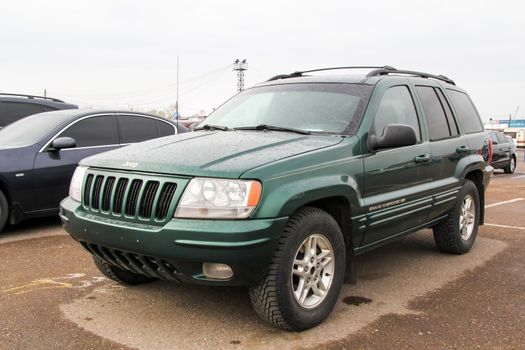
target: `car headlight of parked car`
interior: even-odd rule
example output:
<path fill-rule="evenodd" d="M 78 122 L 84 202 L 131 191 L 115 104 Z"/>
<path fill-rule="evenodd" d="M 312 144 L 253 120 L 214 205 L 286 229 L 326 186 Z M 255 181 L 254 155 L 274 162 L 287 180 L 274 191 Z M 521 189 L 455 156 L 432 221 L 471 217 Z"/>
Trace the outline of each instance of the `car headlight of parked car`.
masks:
<path fill-rule="evenodd" d="M 82 186 L 84 177 L 86 172 L 88 168 L 83 166 L 78 166 L 75 171 L 74 173 L 70 184 L 69 193 L 70 198 L 79 202 L 81 201 Z"/>
<path fill-rule="evenodd" d="M 252 180 L 235 180 L 202 178 L 194 178 L 190 182 L 184 192 L 175 213 L 174 217 L 179 218 L 231 219 L 240 219 L 249 217 L 255 209 L 259 202 L 262 190 L 262 186 L 260 182 Z"/>

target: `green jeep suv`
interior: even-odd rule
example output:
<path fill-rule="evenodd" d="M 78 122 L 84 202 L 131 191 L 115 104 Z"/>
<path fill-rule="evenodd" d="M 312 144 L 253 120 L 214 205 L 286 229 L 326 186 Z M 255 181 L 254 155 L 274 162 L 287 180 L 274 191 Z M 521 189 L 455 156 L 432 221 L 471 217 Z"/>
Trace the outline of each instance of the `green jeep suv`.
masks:
<path fill-rule="evenodd" d="M 81 162 L 72 179 L 69 196 L 61 204 L 61 217 L 66 230 L 91 254 L 97 267 L 110 279 L 130 285 L 157 279 L 204 284 L 212 286 L 237 285 L 248 286 L 253 307 L 261 317 L 279 328 L 298 331 L 318 325 L 329 315 L 337 301 L 342 283 L 356 283 L 356 256 L 412 232 L 431 226 L 437 247 L 441 251 L 457 254 L 469 252 L 474 243 L 478 227 L 483 222 L 484 194 L 494 169 L 486 163 L 489 157 L 488 139 L 476 110 L 467 94 L 446 77 L 385 67 L 358 67 L 373 69 L 366 75 L 320 75 L 307 71 L 278 76 L 238 94 L 219 108 L 197 127 L 195 132 L 157 139 L 87 158 Z"/>

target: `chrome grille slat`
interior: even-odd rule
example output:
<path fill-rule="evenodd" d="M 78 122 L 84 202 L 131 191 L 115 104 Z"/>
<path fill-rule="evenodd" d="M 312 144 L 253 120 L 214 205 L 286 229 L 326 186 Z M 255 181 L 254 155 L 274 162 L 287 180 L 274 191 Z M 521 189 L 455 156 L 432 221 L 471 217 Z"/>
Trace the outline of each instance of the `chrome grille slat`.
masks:
<path fill-rule="evenodd" d="M 105 184 L 103 194 L 102 201 L 101 210 L 104 211 L 108 212 L 110 209 L 111 198 L 113 187 L 115 181 L 115 177 L 108 177 Z"/>
<path fill-rule="evenodd" d="M 176 189 L 176 184 L 172 183 L 165 183 L 163 188 L 157 209 L 156 215 L 157 219 L 162 220 L 166 218 L 169 208 L 171 202 Z"/>
<path fill-rule="evenodd" d="M 130 191 L 127 198 L 126 205 L 125 214 L 129 216 L 134 216 L 136 211 L 137 201 L 139 194 L 139 192 L 142 186 L 142 180 L 134 179 L 131 184 L 130 187 Z"/>
<path fill-rule="evenodd" d="M 104 177 L 100 175 L 97 175 L 95 179 L 93 187 L 93 189 L 91 205 L 92 208 L 98 210 L 100 207 L 100 194 L 102 183 L 104 179 Z"/>
<path fill-rule="evenodd" d="M 113 212 L 116 214 L 121 214 L 122 212 L 122 208 L 124 196 L 126 191 L 129 180 L 126 178 L 122 178 L 118 180 L 117 187 L 116 186 L 115 196 L 113 200 Z"/>
<path fill-rule="evenodd" d="M 84 205 L 89 207 L 90 203 L 91 191 L 94 175 L 90 174 L 89 174 L 86 179 L 86 181 L 84 191 L 83 193 L 84 197 Z"/>

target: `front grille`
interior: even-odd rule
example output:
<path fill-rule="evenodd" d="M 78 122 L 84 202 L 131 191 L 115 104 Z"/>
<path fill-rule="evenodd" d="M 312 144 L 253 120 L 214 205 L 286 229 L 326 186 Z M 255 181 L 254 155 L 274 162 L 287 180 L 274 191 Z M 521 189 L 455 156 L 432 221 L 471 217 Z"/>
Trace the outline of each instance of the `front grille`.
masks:
<path fill-rule="evenodd" d="M 121 250 L 104 247 L 96 244 L 80 241 L 83 247 L 91 253 L 104 261 L 121 269 L 130 271 L 134 273 L 145 275 L 150 277 L 173 281 L 178 281 L 177 274 L 179 274 L 176 268 L 164 259 L 134 253 L 126 252 Z"/>
<path fill-rule="evenodd" d="M 177 187 L 176 182 L 168 182 L 163 180 L 144 178 L 146 177 L 136 178 L 128 176 L 108 176 L 101 174 L 96 174 L 89 173 L 86 178 L 84 186 L 82 203 L 85 209 L 100 214 L 125 218 L 130 219 L 138 218 L 144 221 L 163 221 L 169 216 L 170 212 L 173 208 L 174 197 Z"/>

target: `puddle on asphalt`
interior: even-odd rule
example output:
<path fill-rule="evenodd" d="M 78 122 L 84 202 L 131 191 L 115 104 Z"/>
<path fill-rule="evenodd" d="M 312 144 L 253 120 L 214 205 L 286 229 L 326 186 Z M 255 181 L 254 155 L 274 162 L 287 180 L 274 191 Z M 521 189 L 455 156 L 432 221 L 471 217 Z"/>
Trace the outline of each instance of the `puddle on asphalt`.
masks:
<path fill-rule="evenodd" d="M 344 297 L 342 301 L 346 304 L 349 305 L 359 306 L 359 305 L 363 304 L 367 304 L 372 302 L 372 299 L 366 298 L 367 297 L 353 296 L 346 296 L 348 297 Z"/>

